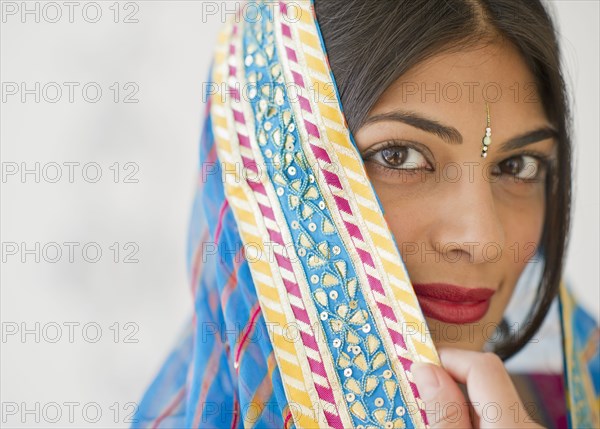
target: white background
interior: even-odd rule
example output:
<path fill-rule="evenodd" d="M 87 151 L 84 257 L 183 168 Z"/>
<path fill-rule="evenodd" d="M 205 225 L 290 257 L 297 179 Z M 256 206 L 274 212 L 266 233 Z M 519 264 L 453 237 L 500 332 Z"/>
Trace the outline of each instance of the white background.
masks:
<path fill-rule="evenodd" d="M 198 142 L 203 114 L 202 94 L 221 16 L 203 17 L 201 1 L 137 1 L 128 6 L 121 1 L 116 24 L 113 2 L 99 2 L 103 15 L 97 23 L 86 23 L 82 11 L 87 2 L 79 2 L 70 24 L 67 7 L 58 2 L 63 18 L 55 24 L 28 14 L 23 24 L 20 1 L 18 15 L 5 14 L 8 2 L 2 2 L 1 45 L 1 82 L 59 84 L 64 91 L 58 103 L 35 102 L 32 94 L 22 103 L 19 95 L 9 96 L 1 104 L 1 156 L 4 170 L 11 163 L 42 166 L 55 162 L 62 166 L 63 177 L 58 183 L 36 182 L 31 174 L 23 184 L 17 175 L 3 179 L 1 198 L 1 242 L 27 243 L 28 248 L 52 242 L 98 243 L 104 254 L 96 264 L 84 261 L 79 245 L 72 264 L 65 252 L 58 263 L 36 262 L 31 254 L 23 264 L 19 255 L 8 256 L 2 265 L 0 302 L 2 314 L 1 375 L 2 427 L 47 427 L 55 412 L 48 404 L 58 403 L 63 414 L 56 427 L 88 427 L 127 426 L 128 403 L 138 401 L 175 341 L 175 337 L 192 311 L 185 262 L 187 228 L 197 171 Z M 567 68 L 567 77 L 575 103 L 576 187 L 574 225 L 566 273 L 587 309 L 599 318 L 599 245 L 598 146 L 599 6 L 597 1 L 553 1 Z M 82 85 L 95 81 L 103 91 L 100 101 L 92 103 L 83 100 Z M 96 184 L 83 180 L 82 165 L 97 162 L 103 174 Z M 137 263 L 124 263 L 126 242 L 138 243 Z M 138 183 L 124 183 L 124 164 L 129 161 L 140 167 L 134 176 Z M 138 103 L 123 103 L 125 83 L 136 84 Z M 7 335 L 8 329 L 34 329 L 39 321 L 39 341 L 32 332 L 23 342 L 20 335 Z M 78 162 L 73 183 L 68 183 L 66 162 Z M 64 82 L 79 82 L 70 104 Z M 74 418 L 71 424 L 65 402 L 76 402 Z M 121 246 L 117 264 L 110 246 L 116 241 Z M 9 403 L 18 403 L 18 415 L 7 415 Z M 96 406 L 103 412 L 98 424 L 89 423 L 94 417 Z M 120 89 L 117 103 L 110 86 L 117 82 Z M 55 344 L 49 341 L 56 336 L 56 324 L 61 328 L 62 336 Z M 114 184 L 114 164 L 118 162 L 121 174 Z M 122 22 L 131 12 L 138 23 Z M 34 410 L 37 404 L 39 411 L 21 416 L 23 408 Z M 94 343 L 95 327 L 101 328 L 101 337 Z M 46 9 L 48 19 L 55 17 L 55 9 Z M 73 323 L 73 343 L 66 324 Z M 131 333 L 135 343 L 125 341 L 125 334 Z M 26 2 L 31 10 L 37 2 Z M 93 7 L 86 16 L 95 17 Z"/>

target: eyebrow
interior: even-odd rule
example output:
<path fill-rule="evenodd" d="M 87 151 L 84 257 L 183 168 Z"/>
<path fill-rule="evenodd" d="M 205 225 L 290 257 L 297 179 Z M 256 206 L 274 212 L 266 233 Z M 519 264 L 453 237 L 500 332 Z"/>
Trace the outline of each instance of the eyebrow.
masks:
<path fill-rule="evenodd" d="M 374 123 L 388 121 L 394 121 L 401 122 L 437 136 L 449 144 L 463 144 L 463 138 L 460 132 L 455 128 L 451 126 L 445 125 L 414 112 L 396 110 L 391 112 L 371 116 L 366 119 L 363 126 Z M 550 138 L 557 137 L 558 133 L 555 129 L 549 126 L 544 127 L 531 131 L 525 133 L 512 138 L 500 145 L 499 150 L 504 151 L 514 150 L 527 145 Z"/>

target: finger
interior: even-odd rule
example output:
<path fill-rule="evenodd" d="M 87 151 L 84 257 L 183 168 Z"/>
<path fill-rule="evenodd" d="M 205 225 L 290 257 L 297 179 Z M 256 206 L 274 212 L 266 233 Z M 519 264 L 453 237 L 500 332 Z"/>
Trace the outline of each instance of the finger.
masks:
<path fill-rule="evenodd" d="M 500 358 L 492 353 L 485 353 L 449 348 L 439 349 L 440 358 L 444 368 L 456 381 L 466 384 L 469 399 L 479 419 L 479 427 L 504 427 L 536 428 L 540 426 L 533 423 L 524 406 L 513 383 Z"/>
<path fill-rule="evenodd" d="M 457 385 L 448 373 L 442 368 L 436 365 L 421 363 L 414 363 L 411 367 L 412 374 L 422 400 L 424 401 L 429 425 L 433 428 L 472 428 L 468 409 L 468 405 L 462 393 Z"/>

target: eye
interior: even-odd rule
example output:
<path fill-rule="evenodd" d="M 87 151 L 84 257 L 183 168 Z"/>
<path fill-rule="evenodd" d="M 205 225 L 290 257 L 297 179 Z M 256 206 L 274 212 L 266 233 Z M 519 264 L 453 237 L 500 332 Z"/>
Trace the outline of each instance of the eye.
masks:
<path fill-rule="evenodd" d="M 513 177 L 517 180 L 524 181 L 534 181 L 538 179 L 543 169 L 543 162 L 537 156 L 523 155 L 513 157 L 509 158 L 499 163 L 497 168 L 500 170 L 500 174 L 508 175 Z"/>
<path fill-rule="evenodd" d="M 405 145 L 398 145 L 396 142 L 391 145 L 377 149 L 377 148 L 364 155 L 365 161 L 373 161 L 387 168 L 399 170 L 410 170 L 429 169 L 429 164 L 425 157 L 415 148 Z"/>

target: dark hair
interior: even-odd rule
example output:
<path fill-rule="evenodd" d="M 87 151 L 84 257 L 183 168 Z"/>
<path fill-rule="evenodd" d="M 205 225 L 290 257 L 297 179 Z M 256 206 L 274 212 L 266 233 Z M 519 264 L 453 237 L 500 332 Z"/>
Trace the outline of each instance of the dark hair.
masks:
<path fill-rule="evenodd" d="M 342 104 L 350 130 L 355 133 L 364 122 L 370 110 L 388 86 L 410 69 L 425 60 L 442 52 L 454 52 L 492 42 L 498 38 L 508 40 L 517 48 L 534 76 L 538 93 L 548 119 L 557 131 L 557 162 L 547 171 L 545 219 L 539 250 L 544 259 L 543 271 L 534 302 L 521 329 L 496 344 L 495 352 L 503 359 L 507 359 L 521 349 L 539 329 L 558 290 L 561 279 L 569 232 L 571 197 L 571 119 L 565 84 L 561 71 L 560 53 L 555 27 L 544 5 L 538 0 L 380 0 L 369 2 L 362 0 L 314 0 L 315 11 L 326 49 L 330 66 L 337 84 Z"/>

